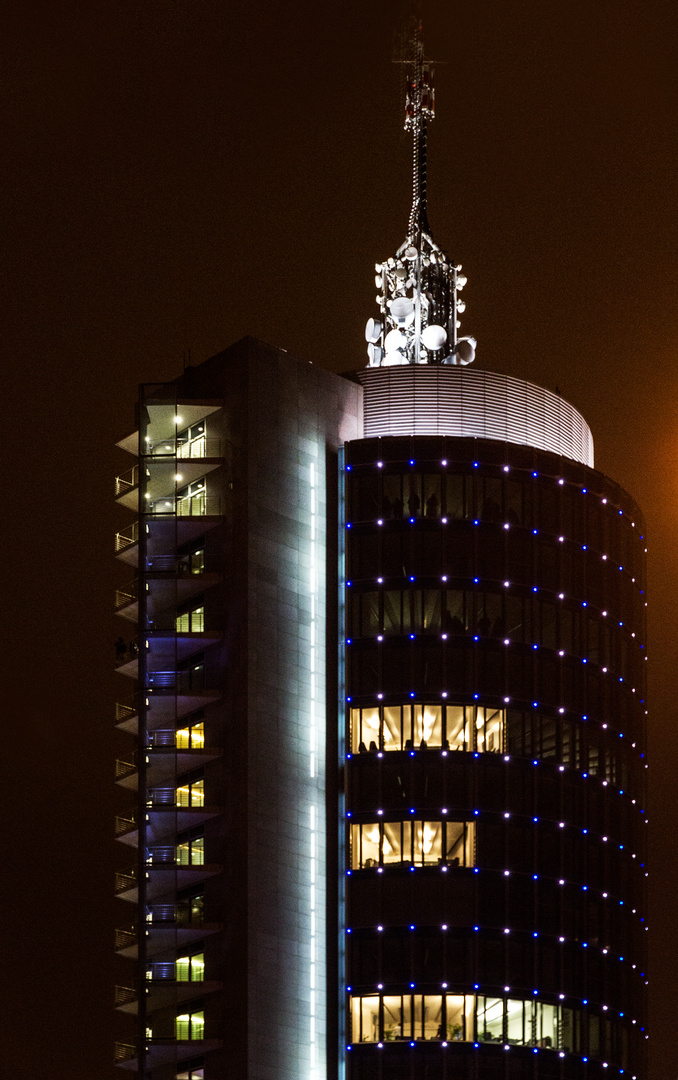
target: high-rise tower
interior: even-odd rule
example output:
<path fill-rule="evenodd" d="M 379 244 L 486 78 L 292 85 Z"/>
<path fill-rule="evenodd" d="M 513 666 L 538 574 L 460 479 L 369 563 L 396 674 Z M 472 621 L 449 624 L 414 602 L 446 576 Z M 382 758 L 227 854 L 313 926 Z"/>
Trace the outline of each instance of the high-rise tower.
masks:
<path fill-rule="evenodd" d="M 413 202 L 406 240 L 394 257 L 377 266 L 379 315 L 367 325 L 369 366 L 346 379 L 248 338 L 166 384 L 142 385 L 133 432 L 118 444 L 136 460 L 116 481 L 116 498 L 135 518 L 116 535 L 116 554 L 131 578 L 117 592 L 116 611 L 134 627 L 118 641 L 118 669 L 132 687 L 116 707 L 116 722 L 130 742 L 116 768 L 130 805 L 116 821 L 116 836 L 130 853 L 115 885 L 127 915 L 115 941 L 126 967 L 115 1005 L 129 1016 L 130 1034 L 117 1048 L 117 1064 L 145 1080 L 443 1080 L 645 1078 L 644 631 L 644 525 L 632 497 L 594 469 L 592 435 L 582 416 L 562 398 L 523 380 L 471 367 L 476 341 L 460 335 L 462 271 L 432 239 L 426 208 L 426 143 L 434 102 L 433 73 L 416 34 L 405 117 L 414 142 Z"/>

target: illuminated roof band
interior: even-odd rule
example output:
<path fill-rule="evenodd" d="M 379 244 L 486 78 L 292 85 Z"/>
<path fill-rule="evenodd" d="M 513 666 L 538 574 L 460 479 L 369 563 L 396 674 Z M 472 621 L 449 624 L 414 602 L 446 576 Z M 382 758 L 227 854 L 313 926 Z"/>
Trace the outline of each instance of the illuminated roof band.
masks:
<path fill-rule="evenodd" d="M 581 413 L 560 396 L 529 382 L 500 373 L 461 367 L 419 364 L 359 370 L 357 376 L 364 389 L 364 437 L 418 435 L 441 435 L 490 439 L 530 446 L 558 454 L 592 467 L 594 463 L 593 437 Z"/>

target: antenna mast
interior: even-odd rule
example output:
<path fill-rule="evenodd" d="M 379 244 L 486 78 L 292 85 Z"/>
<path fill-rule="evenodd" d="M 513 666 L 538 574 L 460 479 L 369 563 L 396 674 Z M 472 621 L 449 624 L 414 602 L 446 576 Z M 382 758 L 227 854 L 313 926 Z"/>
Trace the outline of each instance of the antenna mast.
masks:
<path fill-rule="evenodd" d="M 413 198 L 406 239 L 394 257 L 375 265 L 375 284 L 380 294 L 376 299 L 380 309 L 380 319 L 369 319 L 365 331 L 370 366 L 387 366 L 399 364 L 468 364 L 474 359 L 476 342 L 472 337 L 458 338 L 459 316 L 466 306 L 458 295 L 467 280 L 460 265 L 452 263 L 432 238 L 427 213 L 427 130 L 435 111 L 434 72 L 424 55 L 422 25 L 418 19 L 410 43 L 410 58 L 405 61 L 411 70 L 407 80 L 405 127 L 413 136 Z"/>

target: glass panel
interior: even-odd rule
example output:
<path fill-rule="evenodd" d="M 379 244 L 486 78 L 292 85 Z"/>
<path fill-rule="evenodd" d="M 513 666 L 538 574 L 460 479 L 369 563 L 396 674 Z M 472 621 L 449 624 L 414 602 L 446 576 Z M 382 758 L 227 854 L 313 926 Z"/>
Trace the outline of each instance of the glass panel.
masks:
<path fill-rule="evenodd" d="M 402 593 L 399 591 L 393 591 L 389 590 L 384 592 L 384 633 L 401 633 L 401 603 Z"/>
<path fill-rule="evenodd" d="M 192 1040 L 204 1038 L 204 1012 L 191 1013 L 190 1033 L 190 1037 Z"/>
<path fill-rule="evenodd" d="M 205 799 L 204 794 L 204 779 L 196 780 L 191 786 L 190 791 L 190 805 L 202 807 L 204 804 Z"/>
<path fill-rule="evenodd" d="M 176 804 L 179 806 L 186 806 L 190 805 L 190 785 L 185 785 L 176 789 Z"/>
<path fill-rule="evenodd" d="M 195 982 L 200 982 L 204 981 L 204 971 L 205 967 L 204 954 L 200 953 L 192 956 L 190 960 L 190 981 Z"/>
<path fill-rule="evenodd" d="M 413 709 L 414 727 L 414 739 L 415 745 L 419 745 L 423 742 L 432 746 L 442 746 L 442 706 L 415 705 Z"/>
<path fill-rule="evenodd" d="M 379 1042 L 379 997 L 375 995 L 360 999 L 361 1003 L 360 1018 L 361 1026 L 360 1042 Z"/>
<path fill-rule="evenodd" d="M 391 1041 L 405 1038 L 403 1026 L 403 1002 L 401 996 L 388 995 L 383 997 L 384 1037 L 385 1041 Z"/>
<path fill-rule="evenodd" d="M 501 753 L 503 748 L 503 711 L 486 709 L 478 706 L 476 719 L 477 739 L 477 749 L 481 751 Z"/>
<path fill-rule="evenodd" d="M 407 705 L 402 707 L 403 735 L 403 749 L 410 749 L 414 747 L 413 737 L 412 715 L 413 711 L 411 706 Z"/>
<path fill-rule="evenodd" d="M 370 750 L 377 750 L 379 743 L 379 735 L 380 717 L 378 708 L 362 709 L 362 730 L 361 741 L 366 744 Z"/>
<path fill-rule="evenodd" d="M 192 749 L 199 749 L 204 748 L 205 744 L 204 727 L 204 723 L 198 723 L 191 727 L 190 732 L 190 745 Z"/>
<path fill-rule="evenodd" d="M 521 1044 L 527 1041 L 524 1036 L 523 1021 L 523 1001 L 519 1000 L 507 1000 L 507 1038 L 509 1043 Z"/>
<path fill-rule="evenodd" d="M 204 865 L 204 837 L 194 839 L 191 843 L 191 863 L 194 865 Z"/>
<path fill-rule="evenodd" d="M 422 1020 L 423 1034 L 423 1038 L 428 1039 L 443 1039 L 445 1033 L 443 1021 L 442 1006 L 442 996 L 438 995 L 424 995 L 423 1000 Z"/>
<path fill-rule="evenodd" d="M 503 1042 L 503 1017 L 504 1005 L 503 1000 L 479 996 L 477 1010 L 478 1038 L 484 1041 L 496 1041 Z"/>
<path fill-rule="evenodd" d="M 452 822 L 447 822 L 446 829 L 446 861 L 452 866 L 474 866 L 474 845 L 475 827 L 474 823 Z"/>
<path fill-rule="evenodd" d="M 205 626 L 204 606 L 200 606 L 189 613 L 191 617 L 190 622 L 190 629 L 192 633 L 204 632 Z"/>
<path fill-rule="evenodd" d="M 190 979 L 190 965 L 191 959 L 188 955 L 177 959 L 176 964 L 176 980 L 182 982 L 188 982 Z"/>
<path fill-rule="evenodd" d="M 537 1032 L 537 1045 L 543 1048 L 549 1048 L 556 1049 L 558 1044 L 556 1020 L 556 1007 L 552 1005 L 542 1003 L 538 1003 Z"/>
<path fill-rule="evenodd" d="M 190 862 L 190 842 L 186 841 L 177 845 L 177 849 L 176 860 L 179 865 L 188 865 Z"/>
<path fill-rule="evenodd" d="M 451 750 L 463 750 L 468 749 L 470 732 L 467 720 L 466 709 L 462 706 L 447 706 L 446 713 L 446 737 Z"/>
<path fill-rule="evenodd" d="M 182 633 L 188 632 L 190 628 L 190 617 L 189 613 L 185 613 L 176 617 L 176 631 Z"/>
<path fill-rule="evenodd" d="M 359 747 L 362 740 L 361 729 L 361 709 L 350 709 L 351 752 L 355 753 L 359 752 Z"/>
<path fill-rule="evenodd" d="M 192 574 L 201 574 L 204 572 L 205 554 L 204 549 L 199 549 L 191 554 L 190 559 L 190 570 Z"/>
<path fill-rule="evenodd" d="M 467 1034 L 465 1022 L 465 1001 L 464 996 L 458 996 L 446 995 L 446 1032 L 448 1041 L 463 1041 L 472 1037 L 472 1030 Z M 471 1003 L 474 999 L 470 997 Z"/>
<path fill-rule="evenodd" d="M 407 845 L 407 854 L 403 855 L 401 836 L 401 831 L 402 823 L 384 823 L 383 852 L 383 860 L 384 864 L 409 861 L 409 842 Z M 409 822 L 404 825 L 410 826 Z"/>
<path fill-rule="evenodd" d="M 383 737 L 385 750 L 401 750 L 403 746 L 401 734 L 401 712 L 400 707 L 384 707 L 384 718 Z"/>
<path fill-rule="evenodd" d="M 352 865 L 354 869 L 377 866 L 379 862 L 379 853 L 380 831 L 379 825 L 375 823 L 364 825 L 352 825 Z"/>
<path fill-rule="evenodd" d="M 414 833 L 414 861 L 418 863 L 440 863 L 442 856 L 442 838 L 443 828 L 441 822 L 429 822 L 415 821 L 413 825 Z"/>
<path fill-rule="evenodd" d="M 425 589 L 423 593 L 423 620 L 422 629 L 426 631 L 436 631 L 440 630 L 441 620 L 441 595 L 440 590 Z"/>

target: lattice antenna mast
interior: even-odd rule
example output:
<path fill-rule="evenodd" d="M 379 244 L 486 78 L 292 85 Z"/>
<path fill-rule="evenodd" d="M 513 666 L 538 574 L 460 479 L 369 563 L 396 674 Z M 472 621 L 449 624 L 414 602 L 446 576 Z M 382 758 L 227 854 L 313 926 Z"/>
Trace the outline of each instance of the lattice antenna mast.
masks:
<path fill-rule="evenodd" d="M 375 265 L 380 318 L 368 320 L 365 332 L 370 366 L 383 366 L 401 364 L 468 364 L 474 359 L 476 343 L 472 337 L 458 337 L 459 316 L 466 306 L 458 294 L 467 282 L 461 266 L 451 262 L 446 254 L 432 239 L 427 213 L 427 128 L 434 117 L 435 103 L 434 74 L 429 62 L 425 60 L 421 25 L 418 21 L 411 43 L 406 99 L 405 129 L 413 135 L 413 198 L 406 239 L 394 257 Z"/>
<path fill-rule="evenodd" d="M 413 50 L 412 66 L 414 71 L 408 80 L 405 119 L 405 130 L 412 132 L 413 142 L 413 199 L 409 222 L 408 239 L 415 242 L 422 232 L 431 235 L 427 215 L 426 191 L 427 169 L 427 126 L 435 117 L 435 103 L 434 72 L 424 58 L 422 27 L 418 22 L 412 42 Z"/>

